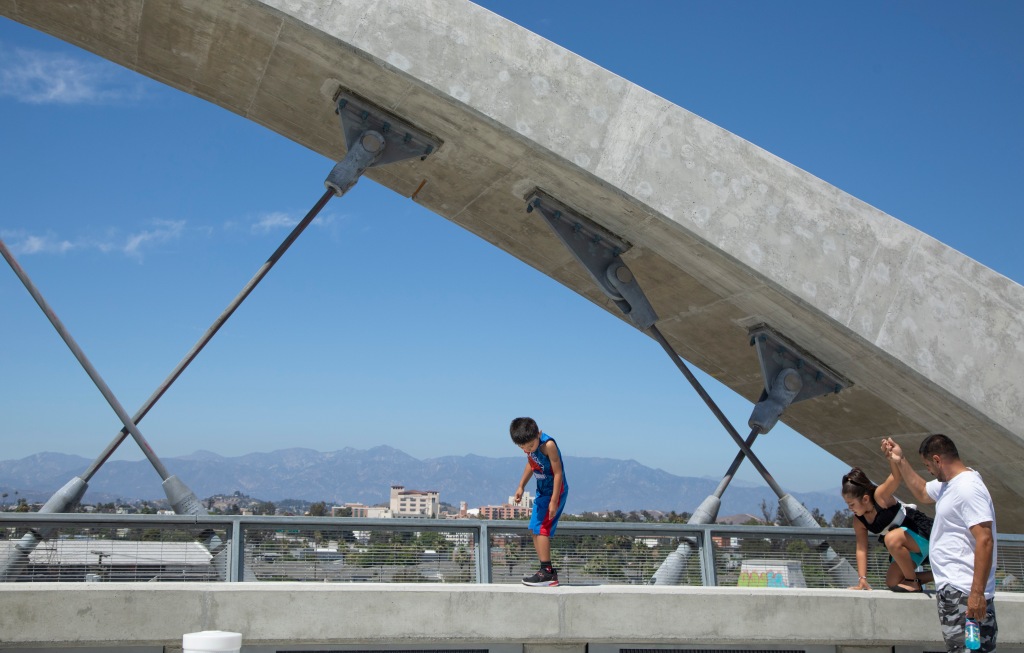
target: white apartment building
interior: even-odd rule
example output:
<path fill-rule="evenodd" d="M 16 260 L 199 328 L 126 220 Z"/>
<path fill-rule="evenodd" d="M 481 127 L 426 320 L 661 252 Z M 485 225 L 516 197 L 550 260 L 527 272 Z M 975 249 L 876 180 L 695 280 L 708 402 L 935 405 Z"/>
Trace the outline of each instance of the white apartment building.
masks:
<path fill-rule="evenodd" d="M 439 492 L 435 491 L 407 490 L 401 485 L 392 485 L 390 492 L 390 511 L 395 518 L 410 517 L 421 517 L 438 518 L 440 514 Z"/>
<path fill-rule="evenodd" d="M 527 508 L 532 510 L 534 502 L 534 497 L 529 490 L 525 490 L 522 496 L 520 503 L 516 504 L 514 501 L 515 497 L 509 495 L 507 505 L 519 506 Z"/>

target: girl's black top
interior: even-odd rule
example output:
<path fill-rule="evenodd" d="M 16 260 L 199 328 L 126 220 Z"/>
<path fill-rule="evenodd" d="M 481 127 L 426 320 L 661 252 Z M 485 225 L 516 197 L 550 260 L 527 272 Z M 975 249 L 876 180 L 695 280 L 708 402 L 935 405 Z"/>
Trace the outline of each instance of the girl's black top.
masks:
<path fill-rule="evenodd" d="M 855 515 L 871 533 L 880 534 L 887 529 L 896 517 L 903 505 L 897 500 L 895 504 L 887 508 L 881 508 L 872 495 L 872 500 L 876 510 L 875 520 L 869 523 L 863 516 Z M 906 506 L 906 515 L 899 525 L 915 532 L 925 538 L 929 539 L 933 522 L 932 518 L 912 507 Z M 884 542 L 884 535 L 879 535 L 879 542 Z"/>

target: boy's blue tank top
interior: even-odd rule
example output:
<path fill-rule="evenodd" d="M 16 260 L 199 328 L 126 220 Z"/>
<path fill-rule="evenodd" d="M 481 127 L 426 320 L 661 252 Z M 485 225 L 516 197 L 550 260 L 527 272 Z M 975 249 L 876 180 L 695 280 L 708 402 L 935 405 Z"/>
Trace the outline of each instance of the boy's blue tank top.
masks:
<path fill-rule="evenodd" d="M 551 496 L 553 492 L 553 471 L 550 458 L 541 451 L 541 447 L 548 441 L 554 442 L 559 453 L 559 457 L 562 461 L 562 470 L 563 476 L 562 481 L 561 494 L 566 494 L 568 486 L 565 470 L 564 460 L 561 455 L 560 449 L 554 439 L 543 432 L 540 437 L 540 444 L 534 452 L 527 454 L 536 482 L 537 496 Z"/>

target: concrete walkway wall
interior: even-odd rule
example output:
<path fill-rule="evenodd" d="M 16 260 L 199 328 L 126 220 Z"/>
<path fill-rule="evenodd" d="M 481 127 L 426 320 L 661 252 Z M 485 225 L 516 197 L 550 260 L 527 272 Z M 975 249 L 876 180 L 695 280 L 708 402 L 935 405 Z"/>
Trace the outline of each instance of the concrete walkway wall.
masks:
<path fill-rule="evenodd" d="M 566 653 L 583 653 L 587 645 L 619 643 L 702 646 L 751 645 L 756 648 L 819 645 L 853 647 L 927 646 L 929 650 L 942 650 L 934 598 L 877 591 L 600 586 L 541 589 L 513 586 L 446 585 L 202 584 L 24 584 L 0 585 L 0 651 L 18 646 L 75 646 L 180 645 L 183 633 L 211 630 L 243 632 L 245 645 L 442 646 L 477 644 L 529 644 L 537 651 L 558 647 Z M 997 598 L 1000 650 L 1024 647 L 1024 596 L 1001 593 Z"/>

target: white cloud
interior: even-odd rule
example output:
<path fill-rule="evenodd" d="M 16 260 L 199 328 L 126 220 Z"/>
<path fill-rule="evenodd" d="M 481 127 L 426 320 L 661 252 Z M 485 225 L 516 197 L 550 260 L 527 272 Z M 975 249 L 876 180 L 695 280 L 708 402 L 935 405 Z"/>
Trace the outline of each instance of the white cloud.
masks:
<path fill-rule="evenodd" d="M 272 211 L 254 217 L 248 216 L 236 219 L 230 219 L 223 222 L 222 227 L 225 232 L 240 231 L 247 231 L 252 235 L 259 236 L 291 230 L 299 224 L 302 218 L 297 213 L 286 211 Z M 311 222 L 310 227 L 322 229 L 331 234 L 337 234 L 345 222 L 349 220 L 349 216 L 323 211 Z"/>
<path fill-rule="evenodd" d="M 43 236 L 27 236 L 21 243 L 19 248 L 24 254 L 47 253 L 58 253 L 62 254 L 76 247 L 69 241 L 58 238 L 52 234 L 48 234 Z"/>
<path fill-rule="evenodd" d="M 282 229 L 289 229 L 298 224 L 299 220 L 283 212 L 273 212 L 258 218 L 251 228 L 253 233 L 268 233 L 275 230 Z"/>
<path fill-rule="evenodd" d="M 41 235 L 27 234 L 23 231 L 2 230 L 0 234 L 0 239 L 4 240 L 11 252 L 17 255 L 48 254 L 62 254 L 76 248 L 76 244 L 60 237 L 51 232 Z"/>
<path fill-rule="evenodd" d="M 110 62 L 92 61 L 57 53 L 24 49 L 0 49 L 0 96 L 7 96 L 25 104 L 108 104 L 136 100 L 142 96 L 142 84 L 130 79 L 129 74 Z"/>
<path fill-rule="evenodd" d="M 106 253 L 116 252 L 141 261 L 145 251 L 159 244 L 179 239 L 185 230 L 185 221 L 154 220 L 151 228 L 124 236 L 112 232 L 101 238 L 83 236 L 76 239 L 62 238 L 51 232 L 42 235 L 30 234 L 23 231 L 10 231 L 0 232 L 0 236 L 8 243 L 9 249 L 17 255 L 52 254 L 65 254 L 70 251 L 91 249 Z"/>
<path fill-rule="evenodd" d="M 313 224 L 322 228 L 328 228 L 333 230 L 333 228 L 339 226 L 344 219 L 344 217 L 334 214 L 326 214 L 322 213 L 317 216 L 313 223 Z"/>
<path fill-rule="evenodd" d="M 127 255 L 138 259 L 142 259 L 142 248 L 169 241 L 179 238 L 184 229 L 185 221 L 154 220 L 154 228 L 137 233 L 129 236 L 120 250 Z"/>

